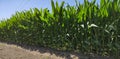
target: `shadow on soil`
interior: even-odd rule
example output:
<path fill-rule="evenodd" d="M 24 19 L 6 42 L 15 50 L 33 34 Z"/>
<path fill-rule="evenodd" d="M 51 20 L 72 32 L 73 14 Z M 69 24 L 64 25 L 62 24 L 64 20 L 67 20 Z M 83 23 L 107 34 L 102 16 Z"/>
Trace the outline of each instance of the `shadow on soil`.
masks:
<path fill-rule="evenodd" d="M 52 56 L 53 54 L 59 57 L 61 57 L 67 59 L 74 59 L 74 57 L 70 56 L 73 55 L 77 57 L 77 58 L 78 59 L 116 59 L 113 57 L 109 57 L 105 56 L 107 57 L 102 56 L 92 55 L 84 55 L 80 53 L 72 52 L 65 51 L 61 51 L 54 49 L 42 47 L 29 46 L 27 45 L 19 44 L 11 42 L 6 42 L 2 41 L 2 43 L 13 44 L 21 47 L 28 50 L 33 51 L 39 51 L 41 53 L 50 53 Z M 0 42 L 1 42 L 1 41 L 0 40 Z M 76 59 L 76 58 L 75 58 L 75 59 Z"/>

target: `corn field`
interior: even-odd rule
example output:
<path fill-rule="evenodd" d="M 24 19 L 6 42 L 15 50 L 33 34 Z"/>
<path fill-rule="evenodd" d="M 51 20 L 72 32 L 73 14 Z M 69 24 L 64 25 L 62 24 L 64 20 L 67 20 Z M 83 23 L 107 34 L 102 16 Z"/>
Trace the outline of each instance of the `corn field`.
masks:
<path fill-rule="evenodd" d="M 94 0 L 90 2 L 88 0 L 84 0 L 84 3 L 82 4 L 78 3 L 77 0 L 75 0 L 76 2 L 76 6 L 70 6 L 69 4 L 66 6 L 64 6 L 65 2 L 62 2 L 59 6 L 58 2 L 53 2 L 53 0 L 51 0 L 51 4 L 52 8 L 51 13 L 47 8 L 45 9 L 40 9 L 36 8 L 20 12 L 16 12 L 11 18 L 3 20 L 0 23 L 0 41 L 4 41 L 15 42 L 20 44 L 24 44 L 36 46 L 41 47 L 47 47 L 59 50 L 66 51 L 71 51 L 85 53 L 93 53 L 104 56 L 120 56 L 120 14 L 120 0 L 100 0 L 100 5 L 96 4 L 96 0 Z"/>

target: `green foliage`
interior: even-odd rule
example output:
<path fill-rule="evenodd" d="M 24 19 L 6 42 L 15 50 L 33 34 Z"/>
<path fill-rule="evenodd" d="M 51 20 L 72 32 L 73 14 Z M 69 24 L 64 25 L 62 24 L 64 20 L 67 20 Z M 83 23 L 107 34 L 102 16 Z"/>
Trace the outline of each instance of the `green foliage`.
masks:
<path fill-rule="evenodd" d="M 27 11 L 18 12 L 9 19 L 5 20 L 6 21 L 1 21 L 0 26 L 0 40 L 5 41 L 15 42 L 20 44 L 24 44 L 31 45 L 48 47 L 60 50 L 73 51 L 77 52 L 90 53 L 94 53 L 102 55 L 119 55 L 120 51 L 120 24 L 120 7 L 119 0 L 118 1 L 114 0 L 116 1 L 108 0 L 110 1 L 105 0 L 101 0 L 100 5 L 97 5 L 95 4 L 96 0 L 94 0 L 91 2 L 87 1 L 89 0 L 84 0 L 84 4 L 81 4 L 76 1 L 76 6 L 69 6 L 71 5 L 64 6 L 64 3 L 66 2 L 62 2 L 60 6 L 59 6 L 58 2 L 54 3 L 53 0 L 51 0 L 52 9 L 52 13 L 50 13 L 48 9 L 36 9 L 38 8 L 31 9 Z"/>

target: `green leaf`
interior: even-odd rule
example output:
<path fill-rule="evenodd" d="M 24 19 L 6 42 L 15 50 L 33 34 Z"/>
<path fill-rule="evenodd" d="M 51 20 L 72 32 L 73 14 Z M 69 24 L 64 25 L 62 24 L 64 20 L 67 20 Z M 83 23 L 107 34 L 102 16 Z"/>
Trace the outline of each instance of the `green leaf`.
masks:
<path fill-rule="evenodd" d="M 52 10 L 54 13 L 55 11 L 55 7 L 54 2 L 55 1 L 51 0 Z"/>

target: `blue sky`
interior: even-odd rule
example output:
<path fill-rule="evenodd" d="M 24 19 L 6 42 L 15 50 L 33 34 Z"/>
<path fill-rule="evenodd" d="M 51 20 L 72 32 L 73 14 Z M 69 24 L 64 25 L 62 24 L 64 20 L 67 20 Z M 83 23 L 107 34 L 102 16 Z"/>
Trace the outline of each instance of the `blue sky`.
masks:
<path fill-rule="evenodd" d="M 31 8 L 36 8 L 34 7 L 39 8 L 44 8 L 42 9 L 47 8 L 50 10 L 51 10 L 51 0 L 0 0 L 0 20 L 4 19 L 9 18 L 14 14 L 15 14 L 16 10 L 17 11 L 29 10 Z M 60 3 L 63 1 L 64 1 L 69 4 L 71 5 L 75 5 L 75 0 L 54 0 L 54 1 L 58 1 Z M 83 3 L 84 0 L 78 0 L 82 3 Z M 99 0 L 96 1 L 99 2 Z"/>

